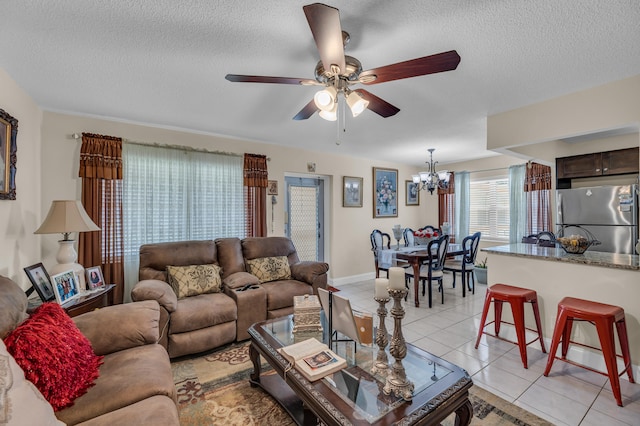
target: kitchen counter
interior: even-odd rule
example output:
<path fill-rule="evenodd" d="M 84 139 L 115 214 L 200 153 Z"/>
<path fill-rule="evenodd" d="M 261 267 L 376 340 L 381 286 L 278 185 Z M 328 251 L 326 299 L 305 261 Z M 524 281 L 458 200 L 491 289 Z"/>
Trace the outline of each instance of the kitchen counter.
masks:
<path fill-rule="evenodd" d="M 482 252 L 511 256 L 520 257 L 536 258 L 542 260 L 565 262 L 610 268 L 635 270 L 640 272 L 640 256 L 636 255 L 610 253 L 588 250 L 583 254 L 567 254 L 561 247 L 553 248 L 542 247 L 532 244 L 516 243 L 518 244 L 512 244 L 481 249 Z"/>
<path fill-rule="evenodd" d="M 487 256 L 487 266 L 488 284 L 502 283 L 531 289 L 537 292 L 542 322 L 543 336 L 548 345 L 552 335 L 557 313 L 557 304 L 563 297 L 573 297 L 600 302 L 622 307 L 625 311 L 632 362 L 635 376 L 640 378 L 640 294 L 640 256 L 608 253 L 588 250 L 582 255 L 568 254 L 561 248 L 547 248 L 529 244 L 518 243 L 481 249 L 482 253 L 478 255 L 478 261 Z M 569 350 L 569 358 L 602 372 L 605 368 L 602 353 L 572 344 Z M 575 322 L 573 336 L 578 341 L 594 347 L 601 347 L 595 328 L 591 323 Z M 528 307 L 525 311 L 525 322 L 529 328 L 535 324 L 531 311 Z M 502 315 L 505 319 L 512 322 L 511 309 L 505 308 Z M 555 363 L 552 374 L 560 369 Z M 489 321 L 494 317 L 491 311 Z"/>

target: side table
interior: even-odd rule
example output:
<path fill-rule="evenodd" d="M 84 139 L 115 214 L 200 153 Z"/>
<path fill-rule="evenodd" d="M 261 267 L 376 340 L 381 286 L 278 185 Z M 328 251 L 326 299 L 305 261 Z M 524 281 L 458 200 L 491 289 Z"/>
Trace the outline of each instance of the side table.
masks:
<path fill-rule="evenodd" d="M 115 284 L 109 284 L 98 291 L 81 295 L 62 306 L 71 318 L 72 317 L 104 307 L 109 306 L 113 304 L 113 291 L 115 287 Z"/>

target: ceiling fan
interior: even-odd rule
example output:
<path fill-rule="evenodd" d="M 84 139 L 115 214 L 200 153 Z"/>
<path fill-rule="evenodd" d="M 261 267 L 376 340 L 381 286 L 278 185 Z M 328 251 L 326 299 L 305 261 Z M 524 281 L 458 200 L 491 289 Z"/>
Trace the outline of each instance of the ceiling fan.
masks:
<path fill-rule="evenodd" d="M 337 115 L 339 95 L 341 92 L 354 117 L 358 115 L 367 108 L 385 118 L 397 114 L 400 109 L 364 89 L 351 90 L 350 86 L 359 83 L 369 85 L 424 75 L 454 70 L 460 62 L 460 57 L 455 50 L 440 53 L 363 71 L 359 59 L 344 54 L 344 48 L 349 40 L 349 34 L 341 29 L 339 10 L 321 3 L 315 3 L 302 7 L 308 22 L 321 58 L 315 69 L 315 79 L 228 74 L 224 77 L 231 82 L 269 83 L 324 86 L 304 108 L 293 117 L 294 121 L 308 119 L 317 111 L 322 118 L 335 122 Z"/>

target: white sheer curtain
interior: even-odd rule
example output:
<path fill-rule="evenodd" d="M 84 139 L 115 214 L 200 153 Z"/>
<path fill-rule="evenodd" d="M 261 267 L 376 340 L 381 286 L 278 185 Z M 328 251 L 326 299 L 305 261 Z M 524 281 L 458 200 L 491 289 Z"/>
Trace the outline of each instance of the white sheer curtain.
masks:
<path fill-rule="evenodd" d="M 470 173 L 465 171 L 461 172 L 456 172 L 455 177 L 455 209 L 454 234 L 456 238 L 456 242 L 462 242 L 463 238 L 469 235 L 470 200 Z"/>
<path fill-rule="evenodd" d="M 527 220 L 527 198 L 524 190 L 525 172 L 526 174 L 525 164 L 515 165 L 509 167 L 509 189 L 510 193 L 509 204 L 510 221 L 509 236 L 509 243 L 515 243 L 521 242 L 522 237 L 526 236 Z"/>
<path fill-rule="evenodd" d="M 127 143 L 123 143 L 123 202 L 125 282 L 125 300 L 129 301 L 131 288 L 138 281 L 139 249 L 143 244 L 160 242 L 213 239 L 221 237 L 245 237 L 243 185 L 243 157 Z"/>

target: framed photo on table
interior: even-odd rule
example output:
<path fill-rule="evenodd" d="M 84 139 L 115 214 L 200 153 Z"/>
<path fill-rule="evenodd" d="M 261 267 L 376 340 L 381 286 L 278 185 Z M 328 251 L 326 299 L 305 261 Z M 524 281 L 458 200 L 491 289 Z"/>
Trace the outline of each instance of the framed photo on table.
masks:
<path fill-rule="evenodd" d="M 405 204 L 408 206 L 419 205 L 419 196 L 420 194 L 418 189 L 418 185 L 411 180 L 405 180 L 406 195 L 406 199 Z"/>
<path fill-rule="evenodd" d="M 38 263 L 31 266 L 24 268 L 24 270 L 41 300 L 45 302 L 56 300 L 55 294 L 53 288 L 50 277 L 43 264 L 42 263 Z"/>
<path fill-rule="evenodd" d="M 87 289 L 91 290 L 102 288 L 105 286 L 103 275 L 100 266 L 93 266 L 95 267 L 86 268 L 85 273 L 86 273 L 86 277 Z"/>
<path fill-rule="evenodd" d="M 343 207 L 362 207 L 363 183 L 363 178 L 357 177 L 343 176 Z"/>
<path fill-rule="evenodd" d="M 399 170 L 373 167 L 373 179 L 374 183 L 373 190 L 373 218 L 398 217 L 397 193 L 398 171 Z"/>
<path fill-rule="evenodd" d="M 62 273 L 51 276 L 55 298 L 59 304 L 64 304 L 73 299 L 79 296 L 79 285 L 77 276 L 73 270 L 69 270 Z"/>

